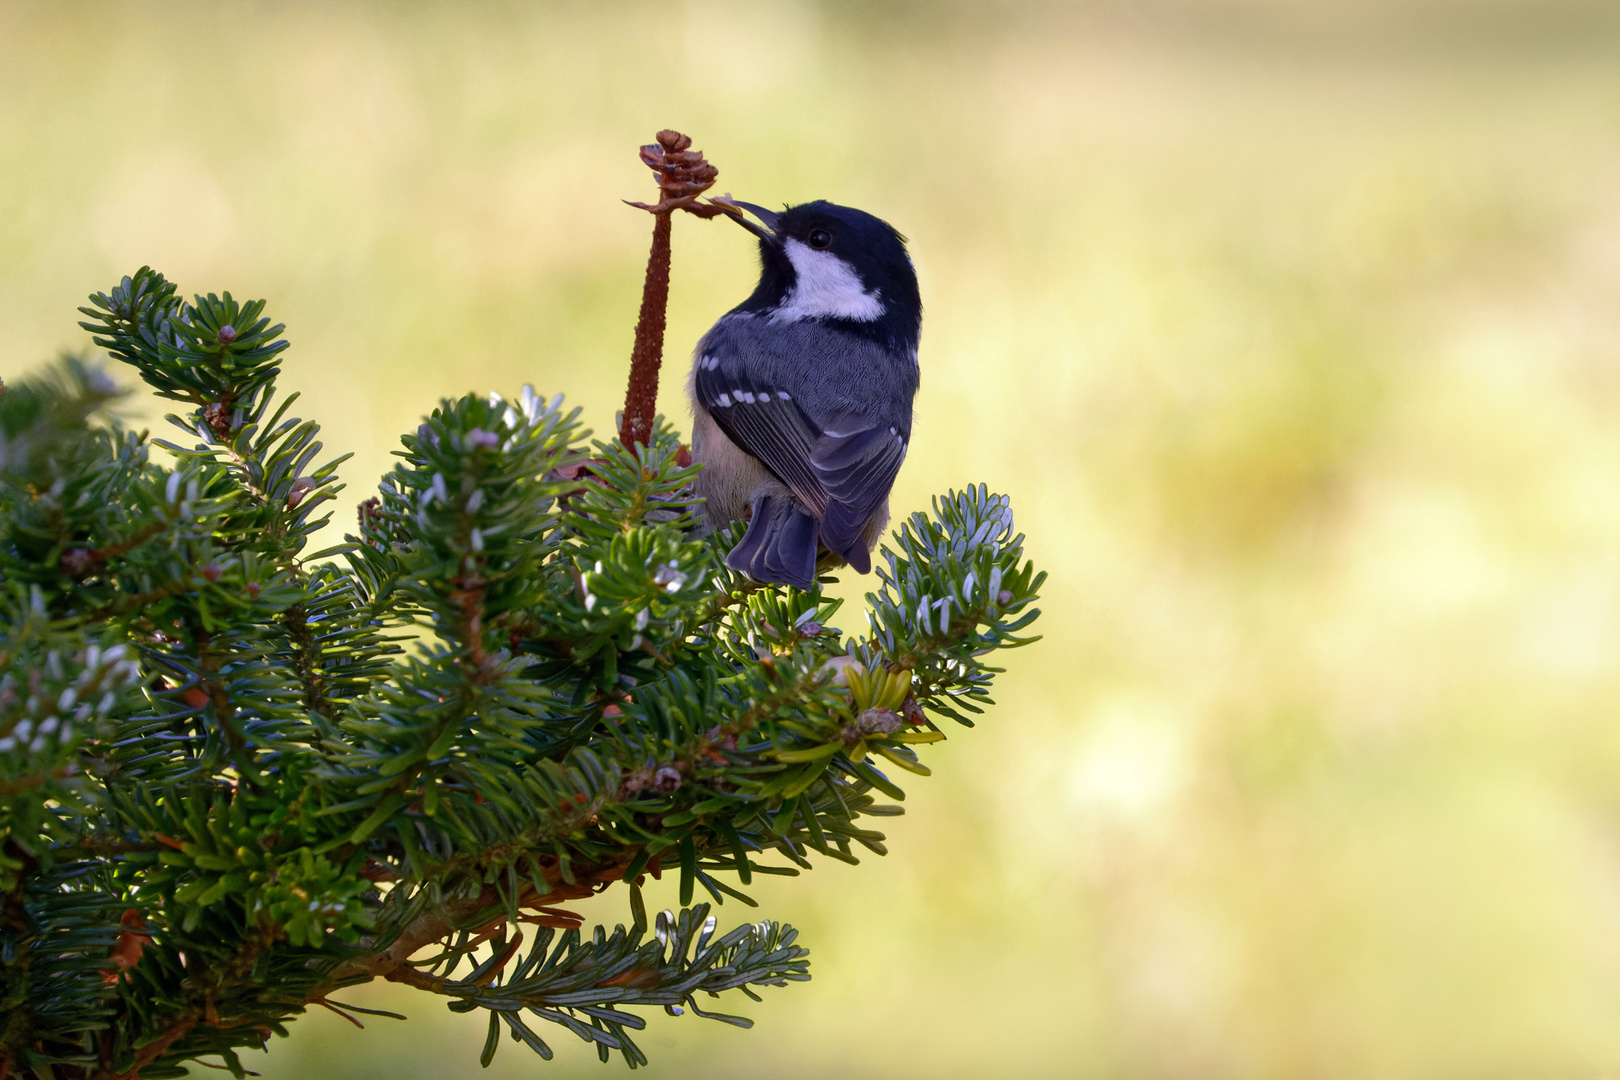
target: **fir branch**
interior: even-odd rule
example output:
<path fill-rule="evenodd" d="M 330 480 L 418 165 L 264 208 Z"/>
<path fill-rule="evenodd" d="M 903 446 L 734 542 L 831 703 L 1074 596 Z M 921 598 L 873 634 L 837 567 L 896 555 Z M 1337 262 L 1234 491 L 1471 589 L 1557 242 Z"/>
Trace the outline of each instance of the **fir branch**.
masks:
<path fill-rule="evenodd" d="M 989 705 L 993 653 L 1025 643 L 1042 579 L 1025 558 L 1006 500 L 982 487 L 948 495 L 903 523 L 882 553 L 864 637 L 828 626 L 839 605 L 820 594 L 755 585 L 723 565 L 725 531 L 693 538 L 692 464 L 673 428 L 650 412 L 656 388 L 656 303 L 638 333 L 639 392 L 619 441 L 591 443 L 559 396 L 445 400 L 412 435 L 346 544 L 307 556 L 342 459 L 322 460 L 318 429 L 274 394 L 284 343 L 261 303 L 212 294 L 184 302 L 161 276 L 145 268 L 84 308 L 93 336 L 162 395 L 191 405 L 173 468 L 151 462 L 148 441 L 103 415 L 116 389 L 79 361 L 0 394 L 0 988 L 10 1009 L 0 1027 L 0 1061 L 26 1077 L 166 1077 L 206 1055 L 241 1073 L 238 1055 L 342 987 L 375 978 L 401 982 L 490 1015 L 486 1063 L 503 1031 L 549 1057 L 529 1018 L 538 1017 L 638 1066 L 639 1006 L 707 1016 L 694 997 L 808 978 L 792 929 L 765 922 L 721 933 L 696 894 L 754 904 L 737 885 L 887 848 L 869 819 L 901 812 L 891 768 L 927 775 L 917 749 Z M 728 212 L 694 200 L 714 175 L 677 137 L 661 150 L 665 197 L 651 211 Z M 562 904 L 626 885 L 633 926 L 589 928 Z M 639 882 L 678 872 L 682 910 L 647 919 Z"/>

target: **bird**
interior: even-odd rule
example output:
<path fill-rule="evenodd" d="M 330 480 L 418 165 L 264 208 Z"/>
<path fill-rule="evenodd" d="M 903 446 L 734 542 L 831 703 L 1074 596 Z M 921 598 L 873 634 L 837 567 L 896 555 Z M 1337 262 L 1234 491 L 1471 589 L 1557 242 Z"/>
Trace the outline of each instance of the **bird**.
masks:
<path fill-rule="evenodd" d="M 726 565 L 758 582 L 812 589 L 818 570 L 846 563 L 861 574 L 871 572 L 870 552 L 888 521 L 888 497 L 911 440 L 913 403 L 920 381 L 918 359 L 923 306 L 905 236 L 874 214 L 822 200 L 786 207 L 779 212 L 728 198 L 736 221 L 758 238 L 761 269 L 757 286 L 744 301 L 719 318 L 695 347 L 688 389 L 694 416 L 692 457 L 703 466 L 693 483 L 703 502 L 706 531 L 745 519 L 748 528 L 725 557 Z"/>

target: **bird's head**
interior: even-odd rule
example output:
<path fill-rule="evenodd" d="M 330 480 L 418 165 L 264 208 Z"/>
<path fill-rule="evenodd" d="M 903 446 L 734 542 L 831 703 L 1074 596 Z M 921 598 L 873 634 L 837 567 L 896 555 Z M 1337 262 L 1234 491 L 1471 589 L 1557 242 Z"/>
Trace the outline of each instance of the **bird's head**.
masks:
<path fill-rule="evenodd" d="M 862 211 L 824 201 L 808 202 L 777 213 L 749 203 L 731 202 L 757 217 L 759 225 L 738 216 L 733 219 L 760 238 L 761 279 L 753 294 L 735 311 L 761 314 L 778 321 L 821 320 L 865 336 L 875 337 L 892 347 L 915 350 L 920 330 L 921 306 L 916 275 L 902 235 L 885 221 Z"/>

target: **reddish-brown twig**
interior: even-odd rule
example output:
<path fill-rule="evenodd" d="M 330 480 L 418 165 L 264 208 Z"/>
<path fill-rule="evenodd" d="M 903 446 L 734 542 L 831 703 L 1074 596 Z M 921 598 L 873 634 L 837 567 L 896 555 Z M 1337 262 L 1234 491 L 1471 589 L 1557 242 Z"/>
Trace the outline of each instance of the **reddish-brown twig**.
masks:
<path fill-rule="evenodd" d="M 702 153 L 691 149 L 691 138 L 671 129 L 658 132 L 655 143 L 641 147 L 641 160 L 654 171 L 661 196 L 658 203 L 626 202 L 654 214 L 653 242 L 646 273 L 643 296 L 636 327 L 628 389 L 619 436 L 626 448 L 635 442 L 648 443 L 652 432 L 666 321 L 671 255 L 671 217 L 677 208 L 706 219 L 733 210 L 713 203 L 699 204 L 696 198 L 714 184 L 718 169 L 704 160 Z"/>

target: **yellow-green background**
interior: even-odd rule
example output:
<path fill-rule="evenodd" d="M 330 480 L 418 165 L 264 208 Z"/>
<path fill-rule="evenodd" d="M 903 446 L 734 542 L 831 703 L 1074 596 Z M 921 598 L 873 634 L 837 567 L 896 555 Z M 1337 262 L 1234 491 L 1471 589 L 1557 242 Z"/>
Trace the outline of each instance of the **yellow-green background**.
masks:
<path fill-rule="evenodd" d="M 351 461 L 340 526 L 371 488 L 397 435 L 444 394 L 565 390 L 601 431 L 620 401 L 650 222 L 618 201 L 650 193 L 634 148 L 663 125 L 688 130 L 721 170 L 719 189 L 768 205 L 823 196 L 878 212 L 910 235 L 927 306 L 915 448 L 895 493 L 902 513 L 948 486 L 983 480 L 1010 495 L 1047 582 L 1041 644 L 1008 657 L 996 712 L 938 750 L 891 833 L 892 855 L 758 890 L 768 914 L 804 927 L 816 980 L 768 994 L 753 1032 L 655 1014 L 645 1039 L 655 1076 L 1277 1078 L 1614 1076 L 1620 1069 L 1620 24 L 1613 3 L 1253 0 L 1022 4 L 805 2 L 0 4 L 0 372 L 11 378 L 81 340 L 73 307 L 145 262 L 191 289 L 268 297 L 293 342 L 283 380 Z M 350 997 L 412 1013 L 357 1032 L 329 1013 L 310 1017 L 249 1064 L 273 1078 L 476 1076 L 482 1023 L 386 988 Z M 677 223 L 664 409 L 683 418 L 684 351 L 751 283 L 754 253 L 739 229 L 684 218 Z M 558 1028 L 551 1066 L 505 1042 L 491 1075 L 602 1075 L 590 1052 Z M 592 905 L 610 922 L 626 917 L 612 893 Z"/>

